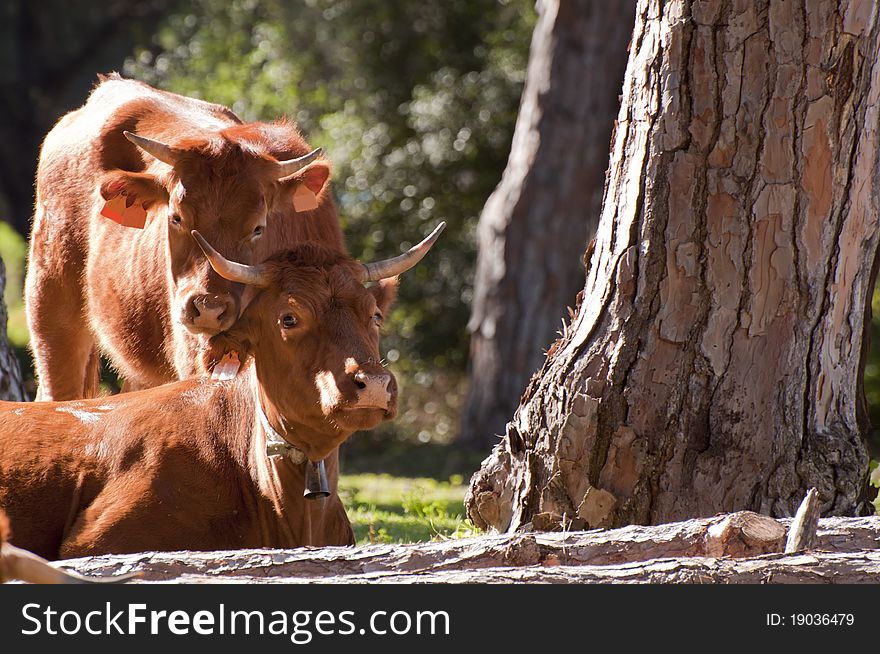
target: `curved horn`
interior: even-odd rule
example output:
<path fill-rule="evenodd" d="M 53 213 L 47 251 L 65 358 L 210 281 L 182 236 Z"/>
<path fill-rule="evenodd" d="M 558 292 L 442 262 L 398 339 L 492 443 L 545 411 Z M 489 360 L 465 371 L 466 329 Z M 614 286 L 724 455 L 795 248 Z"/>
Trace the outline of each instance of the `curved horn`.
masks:
<path fill-rule="evenodd" d="M 396 257 L 376 262 L 364 264 L 364 276 L 362 281 L 377 281 L 401 274 L 413 267 L 426 255 L 446 226 L 445 220 L 439 224 L 426 238 L 406 252 Z"/>
<path fill-rule="evenodd" d="M 174 166 L 176 161 L 177 156 L 171 147 L 161 142 L 137 135 L 128 131 L 124 131 L 123 134 L 127 140 L 157 159 L 169 165 Z"/>
<path fill-rule="evenodd" d="M 56 568 L 44 559 L 30 552 L 7 543 L 2 546 L 0 565 L 7 579 L 16 579 L 35 584 L 78 584 L 101 583 L 117 583 L 124 582 L 134 577 L 139 577 L 141 573 L 132 573 L 110 578 L 98 578 L 92 579 Z"/>
<path fill-rule="evenodd" d="M 278 162 L 278 171 L 277 178 L 280 179 L 294 174 L 317 159 L 322 155 L 322 148 L 317 148 L 311 152 L 298 158 Z"/>
<path fill-rule="evenodd" d="M 269 280 L 262 266 L 251 266 L 229 261 L 212 247 L 197 230 L 191 230 L 192 235 L 208 259 L 213 269 L 222 277 L 228 280 L 262 288 L 269 286 Z"/>

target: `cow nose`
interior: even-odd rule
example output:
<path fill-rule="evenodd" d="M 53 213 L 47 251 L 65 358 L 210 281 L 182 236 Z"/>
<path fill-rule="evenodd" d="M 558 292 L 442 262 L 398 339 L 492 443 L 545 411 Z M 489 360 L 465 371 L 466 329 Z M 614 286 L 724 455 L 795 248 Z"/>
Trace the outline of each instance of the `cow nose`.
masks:
<path fill-rule="evenodd" d="M 233 300 L 228 296 L 213 294 L 196 295 L 187 304 L 187 317 L 196 328 L 221 330 L 229 327 L 227 323 L 231 322 L 233 310 Z"/>
<path fill-rule="evenodd" d="M 357 389 L 357 400 L 355 406 L 365 408 L 375 408 L 388 409 L 392 399 L 392 375 L 386 372 L 370 373 L 363 370 L 358 370 L 353 374 L 352 378 Z"/>

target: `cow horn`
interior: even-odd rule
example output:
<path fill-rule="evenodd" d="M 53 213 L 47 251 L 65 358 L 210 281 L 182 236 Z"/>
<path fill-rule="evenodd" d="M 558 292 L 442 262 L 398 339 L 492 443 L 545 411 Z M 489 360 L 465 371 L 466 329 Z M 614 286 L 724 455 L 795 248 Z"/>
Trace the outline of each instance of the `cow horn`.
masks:
<path fill-rule="evenodd" d="M 269 285 L 269 280 L 262 266 L 251 266 L 229 261 L 212 247 L 197 230 L 191 230 L 192 235 L 208 259 L 215 272 L 225 279 L 257 287 L 264 288 Z"/>
<path fill-rule="evenodd" d="M 138 147 L 159 160 L 169 165 L 174 166 L 177 158 L 176 154 L 172 148 L 164 143 L 140 136 L 128 131 L 122 131 L 125 138 Z"/>
<path fill-rule="evenodd" d="M 363 282 L 375 281 L 399 275 L 413 267 L 427 254 L 447 224 L 442 221 L 431 233 L 428 237 L 399 256 L 381 261 L 364 264 L 364 273 Z"/>
<path fill-rule="evenodd" d="M 278 169 L 277 178 L 280 179 L 294 174 L 317 159 L 322 155 L 322 148 L 318 148 L 307 154 L 297 158 L 278 162 Z"/>
<path fill-rule="evenodd" d="M 115 583 L 124 582 L 134 577 L 138 577 L 141 573 L 132 573 L 110 578 L 98 578 L 92 579 L 56 568 L 44 559 L 30 552 L 5 543 L 0 552 L 0 566 L 7 579 L 16 579 L 35 584 L 78 584 L 101 583 Z"/>

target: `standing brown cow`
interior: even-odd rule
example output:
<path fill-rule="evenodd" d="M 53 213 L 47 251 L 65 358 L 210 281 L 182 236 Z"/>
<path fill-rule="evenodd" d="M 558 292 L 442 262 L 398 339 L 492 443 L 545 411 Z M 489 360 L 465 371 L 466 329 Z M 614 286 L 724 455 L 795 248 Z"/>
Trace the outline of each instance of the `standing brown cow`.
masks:
<path fill-rule="evenodd" d="M 293 125 L 285 122 L 244 124 L 225 107 L 157 90 L 114 74 L 103 78 L 83 107 L 64 116 L 44 139 L 37 174 L 37 195 L 26 282 L 26 309 L 39 383 L 38 400 L 66 400 L 97 395 L 98 352 L 104 352 L 132 389 L 154 386 L 201 372 L 200 353 L 208 337 L 228 328 L 237 318 L 248 296 L 242 297 L 243 287 L 214 274 L 189 235 L 197 228 L 228 257 L 251 264 L 300 241 L 315 240 L 339 252 L 345 251 L 337 214 L 327 187 L 329 168 L 306 143 Z M 145 221 L 143 228 L 122 226 Z"/>
<path fill-rule="evenodd" d="M 395 296 L 398 274 L 418 263 L 436 239 L 442 227 L 407 253 L 386 262 L 363 265 L 321 244 L 303 244 L 258 266 L 246 266 L 228 261 L 200 239 L 218 274 L 256 290 L 255 297 L 231 329 L 210 339 L 207 357 L 215 362 L 232 350 L 254 362 L 228 382 L 197 377 L 137 392 L 76 402 L 0 403 L 0 500 L 15 525 L 14 543 L 47 558 L 159 550 L 213 550 L 234 548 L 353 544 L 350 524 L 335 489 L 338 476 L 333 458 L 328 467 L 331 495 L 320 502 L 303 499 L 307 461 L 322 461 L 356 430 L 369 429 L 396 413 L 396 382 L 379 361 L 379 335 L 382 316 Z M 367 281 L 380 281 L 366 289 Z"/>

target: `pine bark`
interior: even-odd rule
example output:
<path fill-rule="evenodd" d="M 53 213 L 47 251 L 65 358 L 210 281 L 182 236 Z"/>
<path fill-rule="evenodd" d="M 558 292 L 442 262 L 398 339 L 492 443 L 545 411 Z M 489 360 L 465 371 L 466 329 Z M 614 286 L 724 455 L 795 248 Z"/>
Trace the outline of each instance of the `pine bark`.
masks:
<path fill-rule="evenodd" d="M 488 451 L 511 418 L 528 379 L 537 370 L 586 278 L 581 256 L 598 223 L 613 120 L 617 112 L 636 0 L 571 0 L 539 0 L 539 18 L 533 37 L 526 83 L 509 159 L 502 181 L 485 206 L 478 225 L 478 258 L 471 323 L 470 386 L 458 439 L 459 443 Z"/>
<path fill-rule="evenodd" d="M 480 526 L 513 531 L 541 515 L 544 523 L 578 520 L 591 527 L 636 523 L 651 524 L 744 509 L 775 516 L 792 515 L 808 487 L 817 487 L 822 514 L 854 514 L 863 504 L 868 459 L 864 440 L 867 422 L 862 382 L 871 294 L 876 274 L 880 108 L 880 34 L 877 4 L 867 0 L 785 2 L 780 0 L 640 0 L 597 239 L 578 314 L 530 384 L 504 438 L 472 480 L 467 502 L 470 517 Z"/>
<path fill-rule="evenodd" d="M 880 517 L 821 519 L 812 551 L 781 556 L 788 521 L 741 513 L 651 527 L 629 527 L 606 531 L 509 534 L 401 545 L 194 552 L 154 552 L 90 557 L 57 562 L 63 567 L 88 576 L 108 577 L 138 571 L 143 582 L 404 583 L 503 583 L 532 581 L 555 582 L 697 582 L 754 583 L 758 582 L 873 583 L 880 568 Z M 775 530 L 782 537 L 774 540 L 765 534 Z"/>
<path fill-rule="evenodd" d="M 6 268 L 1 258 L 0 261 L 0 400 L 11 401 L 25 401 L 27 397 L 24 390 L 19 362 L 11 348 L 6 335 L 7 319 L 7 310 L 3 298 L 6 282 Z"/>

